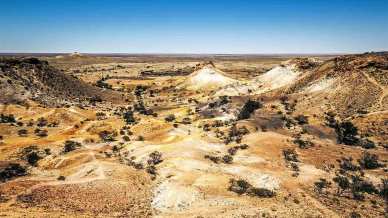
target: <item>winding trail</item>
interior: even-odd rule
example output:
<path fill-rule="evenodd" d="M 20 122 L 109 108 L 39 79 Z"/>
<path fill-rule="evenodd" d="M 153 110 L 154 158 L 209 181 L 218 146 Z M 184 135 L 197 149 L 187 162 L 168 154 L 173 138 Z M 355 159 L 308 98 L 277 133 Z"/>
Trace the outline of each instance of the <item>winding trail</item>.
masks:
<path fill-rule="evenodd" d="M 380 106 L 378 107 L 383 109 L 383 102 L 384 98 L 388 95 L 388 87 L 386 87 L 377 82 L 374 78 L 370 77 L 367 73 L 363 72 L 362 73 L 369 82 L 379 87 L 382 91 L 382 93 L 379 99 L 379 104 Z"/>

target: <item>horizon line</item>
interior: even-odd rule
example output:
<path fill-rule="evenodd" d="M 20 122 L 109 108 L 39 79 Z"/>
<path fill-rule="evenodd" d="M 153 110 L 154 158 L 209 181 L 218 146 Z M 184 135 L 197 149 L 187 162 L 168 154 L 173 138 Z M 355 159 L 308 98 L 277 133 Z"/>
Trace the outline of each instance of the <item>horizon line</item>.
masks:
<path fill-rule="evenodd" d="M 108 56 L 117 55 L 132 55 L 136 56 L 145 55 L 158 55 L 165 56 L 163 55 L 191 56 L 189 55 L 196 56 L 274 56 L 297 55 L 316 55 L 320 56 L 331 55 L 345 55 L 358 54 L 371 53 L 388 52 L 386 51 L 367 51 L 363 52 L 316 52 L 318 53 L 310 52 L 294 52 L 262 53 L 195 53 L 165 52 L 142 52 L 144 53 L 138 52 L 101 52 L 0 52 L 0 56 L 13 55 L 69 55 L 73 54 L 86 55 L 110 55 Z"/>

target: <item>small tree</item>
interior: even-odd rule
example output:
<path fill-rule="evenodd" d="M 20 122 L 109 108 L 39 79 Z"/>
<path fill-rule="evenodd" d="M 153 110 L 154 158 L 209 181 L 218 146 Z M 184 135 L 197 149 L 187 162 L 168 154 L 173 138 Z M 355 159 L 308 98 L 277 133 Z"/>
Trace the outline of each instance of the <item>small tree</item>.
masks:
<path fill-rule="evenodd" d="M 341 194 L 346 190 L 350 188 L 350 183 L 347 177 L 338 175 L 332 179 L 334 180 L 333 181 L 338 185 L 337 194 Z"/>
<path fill-rule="evenodd" d="M 375 169 L 381 167 L 382 165 L 383 164 L 379 163 L 379 159 L 377 155 L 376 154 L 372 154 L 368 152 L 364 152 L 362 156 L 358 161 L 360 165 L 363 169 Z"/>

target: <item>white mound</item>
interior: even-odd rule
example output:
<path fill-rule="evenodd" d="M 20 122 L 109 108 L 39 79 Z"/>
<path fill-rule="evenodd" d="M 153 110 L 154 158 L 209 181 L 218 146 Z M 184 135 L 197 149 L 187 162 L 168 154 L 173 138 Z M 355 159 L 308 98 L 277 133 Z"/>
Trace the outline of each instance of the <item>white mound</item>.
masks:
<path fill-rule="evenodd" d="M 285 66 L 280 66 L 276 67 L 261 75 L 257 77 L 248 83 L 243 85 L 241 82 L 237 82 L 228 85 L 217 91 L 216 96 L 220 96 L 224 95 L 231 96 L 235 96 L 243 94 L 258 94 L 270 91 L 284 86 L 289 85 L 296 81 L 301 72 L 297 70 L 294 65 L 289 65 Z"/>
<path fill-rule="evenodd" d="M 196 190 L 195 188 L 181 185 L 176 182 L 172 181 L 164 181 L 157 187 L 154 193 L 154 197 L 151 203 L 152 207 L 157 210 L 163 212 L 171 212 L 182 211 L 187 209 L 191 207 L 191 205 L 200 200 L 203 199 L 203 194 Z"/>
<path fill-rule="evenodd" d="M 283 86 L 288 85 L 295 81 L 300 73 L 296 70 L 293 69 L 295 68 L 291 65 L 292 66 L 285 66 L 287 67 L 279 66 L 274 68 L 255 79 L 255 81 L 259 82 L 260 83 L 264 83 L 264 85 L 270 89 L 274 89 L 279 88 Z"/>
<path fill-rule="evenodd" d="M 222 71 L 216 69 L 210 66 L 206 66 L 196 71 L 189 75 L 187 79 L 183 85 L 186 88 L 192 90 L 207 89 L 214 89 L 226 86 L 233 83 L 237 82 L 237 80 L 235 80 L 224 75 Z"/>

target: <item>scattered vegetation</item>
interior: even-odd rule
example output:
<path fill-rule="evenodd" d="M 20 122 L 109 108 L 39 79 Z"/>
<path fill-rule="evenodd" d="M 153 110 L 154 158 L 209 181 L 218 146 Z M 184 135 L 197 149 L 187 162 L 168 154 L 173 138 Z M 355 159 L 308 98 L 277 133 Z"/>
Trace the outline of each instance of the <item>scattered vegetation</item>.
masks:
<path fill-rule="evenodd" d="M 0 123 L 15 123 L 16 121 L 16 120 L 13 114 L 6 115 L 4 114 L 0 114 Z"/>
<path fill-rule="evenodd" d="M 231 179 L 230 182 L 229 191 L 235 192 L 236 193 L 240 195 L 245 194 L 256 197 L 269 198 L 273 197 L 277 194 L 274 191 L 263 188 L 258 188 L 254 187 L 246 181 L 242 179 L 234 180 L 236 179 Z"/>
<path fill-rule="evenodd" d="M 299 136 L 293 140 L 293 143 L 298 145 L 300 147 L 298 148 L 305 149 L 315 146 L 314 145 L 311 141 L 305 140 L 304 140 Z"/>
<path fill-rule="evenodd" d="M 225 144 L 229 144 L 230 142 L 235 141 L 237 143 L 241 143 L 242 137 L 250 132 L 249 131 L 245 126 L 244 126 L 237 128 L 237 125 L 235 124 L 233 124 L 231 128 L 230 128 L 228 133 L 228 137 L 224 140 Z"/>

